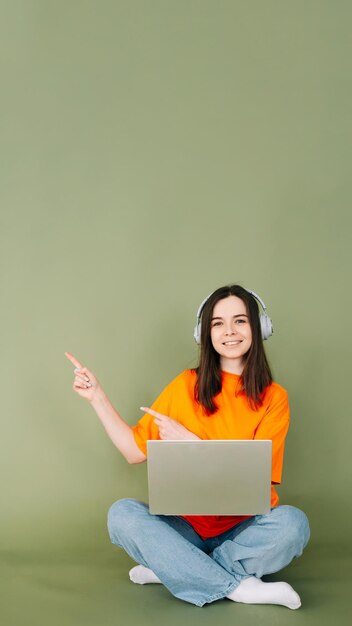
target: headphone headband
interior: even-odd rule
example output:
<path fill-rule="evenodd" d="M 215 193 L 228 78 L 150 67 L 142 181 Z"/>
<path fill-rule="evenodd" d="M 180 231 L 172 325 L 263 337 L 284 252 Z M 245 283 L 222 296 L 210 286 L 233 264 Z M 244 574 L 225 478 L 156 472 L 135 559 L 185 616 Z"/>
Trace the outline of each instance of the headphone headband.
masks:
<path fill-rule="evenodd" d="M 260 302 L 264 312 L 260 316 L 260 320 L 262 335 L 262 339 L 265 340 L 269 338 L 273 333 L 273 329 L 272 322 L 267 313 L 266 307 L 264 303 L 260 297 L 254 292 L 248 289 L 244 288 L 244 289 Z M 214 292 L 213 292 L 204 299 L 199 307 L 197 312 L 197 316 L 196 325 L 194 329 L 194 338 L 197 344 L 201 344 L 201 317 L 203 309 L 205 304 Z"/>

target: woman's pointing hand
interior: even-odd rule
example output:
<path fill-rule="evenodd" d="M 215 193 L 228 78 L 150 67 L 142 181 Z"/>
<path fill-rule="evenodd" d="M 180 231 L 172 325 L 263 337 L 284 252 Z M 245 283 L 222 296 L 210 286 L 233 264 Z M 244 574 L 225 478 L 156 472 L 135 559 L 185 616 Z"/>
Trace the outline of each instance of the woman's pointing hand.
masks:
<path fill-rule="evenodd" d="M 177 421 L 154 410 L 146 407 L 140 407 L 141 410 L 154 416 L 154 422 L 158 427 L 161 440 L 200 440 L 200 438 L 190 431 L 188 430 Z"/>
<path fill-rule="evenodd" d="M 74 371 L 75 377 L 73 385 L 73 389 L 76 393 L 90 402 L 100 393 L 103 392 L 99 382 L 92 372 L 88 368 L 83 366 L 71 353 L 65 351 L 65 355 L 75 367 Z"/>

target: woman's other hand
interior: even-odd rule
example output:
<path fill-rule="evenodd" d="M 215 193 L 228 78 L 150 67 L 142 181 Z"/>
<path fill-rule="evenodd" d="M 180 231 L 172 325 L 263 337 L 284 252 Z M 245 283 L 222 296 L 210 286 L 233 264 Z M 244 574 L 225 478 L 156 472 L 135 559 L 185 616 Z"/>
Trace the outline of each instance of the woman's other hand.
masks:
<path fill-rule="evenodd" d="M 158 426 L 160 438 L 162 440 L 200 440 L 200 438 L 180 424 L 180 423 L 173 419 L 149 408 L 144 407 L 140 407 L 143 411 L 152 415 L 155 417 L 154 422 Z"/>
<path fill-rule="evenodd" d="M 104 393 L 99 382 L 92 372 L 81 364 L 71 353 L 65 351 L 65 355 L 75 367 L 74 371 L 75 375 L 73 386 L 73 389 L 76 393 L 90 402 L 100 394 Z"/>

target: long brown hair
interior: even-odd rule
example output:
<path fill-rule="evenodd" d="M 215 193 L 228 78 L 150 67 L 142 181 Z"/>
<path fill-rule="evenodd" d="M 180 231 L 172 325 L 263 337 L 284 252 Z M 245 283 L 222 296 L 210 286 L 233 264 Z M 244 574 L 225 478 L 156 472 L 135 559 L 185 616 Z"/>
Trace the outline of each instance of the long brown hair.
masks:
<path fill-rule="evenodd" d="M 218 301 L 233 295 L 239 297 L 245 304 L 252 334 L 252 341 L 250 349 L 243 357 L 244 366 L 235 395 L 244 392 L 247 397 L 250 407 L 255 410 L 262 405 L 262 396 L 265 388 L 273 382 L 273 376 L 264 349 L 259 316 L 259 307 L 256 299 L 245 289 L 239 285 L 222 286 L 214 292 L 205 303 L 201 312 L 201 344 L 200 359 L 198 367 L 194 368 L 197 374 L 197 379 L 194 391 L 195 400 L 203 406 L 206 415 L 210 415 L 216 412 L 218 408 L 213 398 L 222 390 L 222 379 L 220 361 L 220 356 L 213 347 L 211 339 L 211 323 L 214 306 Z"/>

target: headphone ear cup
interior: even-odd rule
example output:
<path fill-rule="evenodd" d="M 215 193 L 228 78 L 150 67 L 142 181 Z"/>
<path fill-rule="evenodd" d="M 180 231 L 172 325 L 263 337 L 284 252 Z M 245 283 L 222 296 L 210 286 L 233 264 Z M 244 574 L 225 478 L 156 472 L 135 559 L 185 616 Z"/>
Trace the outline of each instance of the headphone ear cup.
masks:
<path fill-rule="evenodd" d="M 199 321 L 196 325 L 194 329 L 194 338 L 197 344 L 200 345 L 201 341 L 201 322 Z"/>
<path fill-rule="evenodd" d="M 262 338 L 264 340 L 268 339 L 273 333 L 273 328 L 271 320 L 268 315 L 265 313 L 260 315 L 260 322 L 261 326 Z"/>

